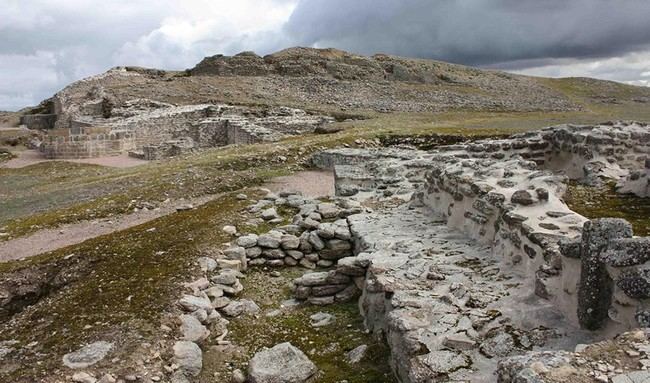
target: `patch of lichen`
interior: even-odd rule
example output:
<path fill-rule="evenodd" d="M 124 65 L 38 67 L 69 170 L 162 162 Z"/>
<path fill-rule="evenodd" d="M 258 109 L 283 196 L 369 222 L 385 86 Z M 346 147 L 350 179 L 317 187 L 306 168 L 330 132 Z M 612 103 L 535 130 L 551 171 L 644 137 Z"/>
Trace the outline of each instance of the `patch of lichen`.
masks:
<path fill-rule="evenodd" d="M 615 185 L 611 183 L 601 187 L 594 187 L 585 185 L 575 182 L 571 182 L 565 195 L 565 201 L 572 210 L 590 219 L 609 217 L 620 218 L 626 219 L 632 224 L 635 235 L 642 236 L 650 235 L 650 198 L 642 198 L 627 194 L 621 194 L 616 192 Z"/>
<path fill-rule="evenodd" d="M 229 339 L 246 350 L 234 363 L 240 368 L 245 369 L 246 362 L 263 347 L 270 347 L 283 342 L 290 342 L 308 355 L 322 372 L 317 382 L 330 383 L 345 381 L 352 383 L 396 382 L 389 365 L 389 351 L 384 341 L 364 331 L 363 319 L 355 302 L 351 302 L 321 307 L 306 305 L 281 309 L 281 313 L 276 316 L 268 316 L 264 314 L 254 317 L 234 318 L 228 326 L 230 332 Z M 249 272 L 244 282 L 245 287 L 243 297 L 253 300 L 259 304 L 264 312 L 279 308 L 282 301 L 291 298 L 290 281 L 305 272 L 295 268 L 281 269 L 280 277 L 271 277 L 267 271 L 257 269 Z M 313 328 L 310 323 L 310 316 L 318 312 L 326 312 L 335 316 L 335 323 L 321 328 Z M 345 359 L 346 353 L 362 344 L 369 346 L 366 356 L 359 364 L 351 365 Z M 220 366 L 206 366 L 205 376 L 207 376 Z"/>
<path fill-rule="evenodd" d="M 65 258 L 78 260 L 80 266 L 70 283 L 0 325 L 0 340 L 18 339 L 22 348 L 19 368 L 7 376 L 0 375 L 2 381 L 19 381 L 18 377 L 29 377 L 33 380 L 46 375 L 50 376 L 61 367 L 60 362 L 62 354 L 75 350 L 85 343 L 98 340 L 116 341 L 118 352 L 127 352 L 135 346 L 133 342 L 145 342 L 160 327 L 160 320 L 180 293 L 178 285 L 193 272 L 202 245 L 227 242 L 229 238 L 220 229 L 227 224 L 241 225 L 246 215 L 241 213 L 247 201 L 239 201 L 232 195 L 227 195 L 194 210 L 179 212 L 124 231 L 105 236 L 21 262 L 11 262 L 10 270 Z M 25 345 L 38 341 L 36 346 L 28 350 Z M 47 353 L 47 358 L 39 357 L 37 353 Z"/>

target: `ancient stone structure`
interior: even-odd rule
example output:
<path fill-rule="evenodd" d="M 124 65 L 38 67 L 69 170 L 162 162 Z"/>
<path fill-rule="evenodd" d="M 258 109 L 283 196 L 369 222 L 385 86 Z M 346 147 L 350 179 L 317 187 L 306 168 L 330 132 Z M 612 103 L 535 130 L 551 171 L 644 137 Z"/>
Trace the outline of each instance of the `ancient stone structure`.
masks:
<path fill-rule="evenodd" d="M 361 290 L 360 307 L 369 329 L 384 333 L 392 351 L 391 363 L 401 382 L 475 381 L 497 369 L 497 361 L 504 360 L 500 368 L 510 368 L 509 356 L 526 354 L 532 361 L 543 356 L 529 352 L 534 348 L 554 350 L 561 344 L 590 342 L 602 335 L 648 326 L 648 238 L 634 237 L 630 224 L 617 218 L 589 220 L 570 210 L 562 200 L 568 178 L 593 184 L 615 180 L 621 190 L 641 190 L 628 184 L 632 174 L 645 173 L 650 134 L 645 125 L 634 123 L 615 123 L 596 126 L 558 126 L 503 139 L 440 147 L 430 152 L 396 149 L 381 150 L 335 149 L 315 155 L 314 164 L 335 169 L 337 194 L 347 198 L 383 206 L 375 212 L 347 216 L 354 245 L 354 255 L 339 259 L 332 271 L 307 274 L 295 281 L 296 295 L 309 298 L 307 287 L 332 290 L 352 286 Z M 504 372 L 501 382 L 522 381 L 518 371 L 511 377 Z"/>
<path fill-rule="evenodd" d="M 334 121 L 331 117 L 310 114 L 302 110 L 284 107 L 258 108 L 208 104 L 177 105 L 144 98 L 132 98 L 121 101 L 110 95 L 98 82 L 105 78 L 138 75 L 118 67 L 102 75 L 83 80 L 56 94 L 50 102 L 52 114 L 23 115 L 23 123 L 32 129 L 43 129 L 46 134 L 40 149 L 47 158 L 82 158 L 117 155 L 131 151 L 133 156 L 146 159 L 158 159 L 194 149 L 239 144 L 250 144 L 259 142 L 276 141 L 288 136 L 313 132 L 316 128 Z"/>
<path fill-rule="evenodd" d="M 28 127 L 31 129 L 44 130 L 49 129 L 53 129 L 56 121 L 56 114 L 33 114 L 31 115 L 27 115 L 21 116 L 20 120 L 20 124 Z"/>

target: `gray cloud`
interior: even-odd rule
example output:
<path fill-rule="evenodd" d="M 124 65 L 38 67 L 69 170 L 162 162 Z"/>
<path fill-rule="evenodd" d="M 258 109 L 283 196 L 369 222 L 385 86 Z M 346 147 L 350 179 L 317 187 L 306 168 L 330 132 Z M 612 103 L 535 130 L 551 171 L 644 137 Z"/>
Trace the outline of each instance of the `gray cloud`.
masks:
<path fill-rule="evenodd" d="M 528 59 L 603 57 L 644 49 L 650 46 L 650 2 L 643 0 L 610 1 L 606 0 L 464 0 L 453 1 L 443 0 L 359 0 L 352 2 L 345 0 L 303 0 L 298 5 L 284 29 L 303 45 L 334 46 L 363 53 L 387 52 L 407 56 L 424 57 L 474 65 L 483 65 Z"/>
<path fill-rule="evenodd" d="M 75 80 L 102 72 L 115 65 L 137 65 L 170 69 L 190 68 L 203 57 L 219 53 L 230 54 L 251 49 L 263 55 L 293 45 L 339 48 L 363 54 L 384 53 L 435 59 L 546 76 L 589 76 L 647 85 L 650 78 L 650 0 L 282 0 L 105 0 L 100 3 L 83 0 L 4 0 L 0 12 L 0 108 L 13 110 L 37 103 Z"/>

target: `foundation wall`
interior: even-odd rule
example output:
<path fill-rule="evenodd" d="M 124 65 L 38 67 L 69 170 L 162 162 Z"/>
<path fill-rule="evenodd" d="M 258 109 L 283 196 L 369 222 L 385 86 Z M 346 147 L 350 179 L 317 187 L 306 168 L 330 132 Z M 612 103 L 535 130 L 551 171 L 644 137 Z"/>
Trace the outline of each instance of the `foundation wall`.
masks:
<path fill-rule="evenodd" d="M 40 145 L 40 150 L 46 158 L 53 159 L 74 159 L 89 158 L 105 156 L 116 156 L 131 150 L 141 147 L 145 144 L 163 142 L 171 137 L 163 135 L 142 137 L 131 133 L 112 133 L 114 134 L 55 136 L 48 136 L 46 140 Z"/>
<path fill-rule="evenodd" d="M 55 114 L 36 114 L 34 115 L 25 115 L 20 117 L 20 124 L 26 126 L 30 129 L 41 130 L 53 129 L 56 121 L 57 115 Z"/>
<path fill-rule="evenodd" d="M 413 186 L 413 200 L 423 204 L 445 218 L 447 225 L 491 248 L 492 254 L 510 270 L 515 270 L 530 281 L 536 295 L 552 302 L 572 321 L 590 330 L 608 328 L 617 331 L 650 325 L 650 238 L 634 238 L 628 223 L 622 220 L 600 219 L 590 221 L 570 210 L 562 200 L 568 177 L 591 183 L 598 183 L 608 179 L 618 180 L 623 186 L 633 178 L 637 185 L 631 191 L 647 190 L 648 158 L 650 133 L 645 125 L 633 123 L 587 127 L 557 127 L 514 136 L 510 139 L 479 142 L 441 147 L 431 153 L 412 151 L 399 152 L 346 149 L 321 153 L 313 158 L 314 165 L 335 170 L 338 191 L 344 190 L 352 195 L 377 186 L 408 180 Z M 418 181 L 423 172 L 423 182 Z"/>

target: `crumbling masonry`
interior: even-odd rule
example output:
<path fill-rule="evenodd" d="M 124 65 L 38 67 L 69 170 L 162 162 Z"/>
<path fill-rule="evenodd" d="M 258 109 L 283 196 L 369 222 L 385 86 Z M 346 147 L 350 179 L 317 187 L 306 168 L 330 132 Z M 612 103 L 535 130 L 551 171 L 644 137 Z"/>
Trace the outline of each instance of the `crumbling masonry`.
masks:
<path fill-rule="evenodd" d="M 525 374 L 541 379 L 540 373 L 525 367 L 533 363 L 548 363 L 549 369 L 559 360 L 573 360 L 558 354 L 534 354 L 533 349 L 559 350 L 571 344 L 591 342 L 612 334 L 650 325 L 649 311 L 650 285 L 648 274 L 650 239 L 634 237 L 630 224 L 623 220 L 606 218 L 590 220 L 570 210 L 562 199 L 569 178 L 592 184 L 615 180 L 619 190 L 647 197 L 650 136 L 647 125 L 635 123 L 611 123 L 598 126 L 559 126 L 502 139 L 441 147 L 433 151 L 338 149 L 317 154 L 313 160 L 317 166 L 335 169 L 337 193 L 344 199 L 383 207 L 375 211 L 347 216 L 354 253 L 339 259 L 329 273 L 308 274 L 295 281 L 297 297 L 319 304 L 334 303 L 347 284 L 360 291 L 359 306 L 369 329 L 384 334 L 391 349 L 391 363 L 401 382 L 455 381 L 482 381 L 490 369 L 504 382 L 545 380 L 518 380 Z"/>

